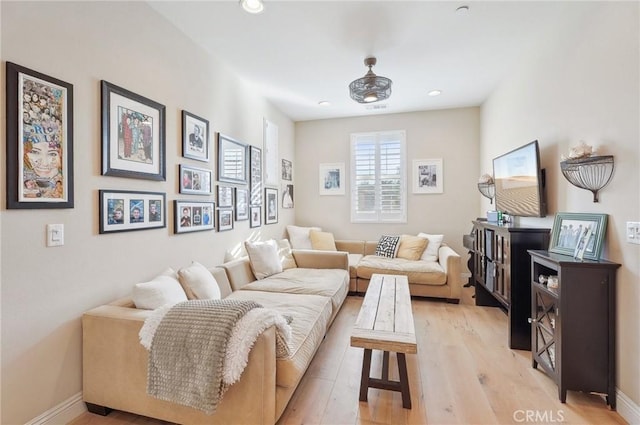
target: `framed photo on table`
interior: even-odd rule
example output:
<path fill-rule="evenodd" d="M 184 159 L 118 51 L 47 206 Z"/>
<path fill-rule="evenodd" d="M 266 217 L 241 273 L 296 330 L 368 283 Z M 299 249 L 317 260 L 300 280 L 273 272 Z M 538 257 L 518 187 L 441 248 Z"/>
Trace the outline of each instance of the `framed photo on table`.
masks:
<path fill-rule="evenodd" d="M 265 188 L 265 201 L 266 205 L 265 214 L 265 224 L 273 224 L 278 222 L 278 189 L 270 188 Z"/>
<path fill-rule="evenodd" d="M 211 194 L 212 178 L 212 171 L 207 169 L 193 167 L 182 164 L 179 166 L 180 178 L 180 188 L 179 193 L 202 195 L 207 195 Z"/>
<path fill-rule="evenodd" d="M 413 167 L 412 186 L 414 194 L 436 194 L 443 193 L 443 160 L 441 159 L 435 159 L 413 160 Z"/>
<path fill-rule="evenodd" d="M 102 175 L 166 181 L 165 119 L 165 106 L 154 101 L 103 80 L 101 84 L 102 146 Z"/>
<path fill-rule="evenodd" d="M 183 110 L 182 113 L 182 133 L 183 157 L 206 162 L 210 161 L 210 154 L 209 121 Z"/>
<path fill-rule="evenodd" d="M 246 176 L 247 170 L 247 145 L 239 142 L 225 135 L 218 134 L 218 180 L 231 183 L 246 184 L 247 180 Z"/>
<path fill-rule="evenodd" d="M 604 214 L 574 213 L 564 213 L 557 213 L 554 219 L 549 250 L 550 252 L 572 256 L 581 259 L 599 260 L 606 231 L 608 215 Z"/>
<path fill-rule="evenodd" d="M 99 190 L 99 234 L 129 231 L 154 229 L 166 227 L 166 194 L 159 192 L 146 192 L 111 190 Z"/>
<path fill-rule="evenodd" d="M 6 62 L 6 138 L 7 142 L 6 179 L 7 209 L 25 209 L 74 208 L 73 140 L 73 86 L 68 83 L 10 62 Z"/>
<path fill-rule="evenodd" d="M 190 201 L 174 200 L 174 233 L 184 233 L 211 230 L 215 230 L 214 210 L 215 212 L 215 203 L 211 201 Z"/>

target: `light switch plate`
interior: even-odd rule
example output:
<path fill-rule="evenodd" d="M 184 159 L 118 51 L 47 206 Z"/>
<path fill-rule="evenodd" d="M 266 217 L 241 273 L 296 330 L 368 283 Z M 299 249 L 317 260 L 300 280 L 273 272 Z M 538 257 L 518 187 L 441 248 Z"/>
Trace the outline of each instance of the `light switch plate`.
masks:
<path fill-rule="evenodd" d="M 626 222 L 626 238 L 627 242 L 634 244 L 640 244 L 640 222 Z"/>
<path fill-rule="evenodd" d="M 64 224 L 47 224 L 47 247 L 61 246 L 64 245 Z"/>

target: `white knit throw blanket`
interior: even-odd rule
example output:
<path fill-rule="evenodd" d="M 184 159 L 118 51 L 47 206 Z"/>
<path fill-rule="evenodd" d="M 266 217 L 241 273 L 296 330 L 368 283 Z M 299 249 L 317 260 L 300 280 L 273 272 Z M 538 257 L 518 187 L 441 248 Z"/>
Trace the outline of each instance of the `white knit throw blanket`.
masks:
<path fill-rule="evenodd" d="M 243 315 L 235 324 L 226 345 L 222 370 L 222 381 L 218 383 L 211 383 L 212 388 L 220 389 L 219 393 L 207 396 L 213 400 L 202 400 L 195 402 L 191 400 L 186 402 L 179 397 L 169 400 L 181 404 L 185 404 L 208 413 L 213 413 L 224 393 L 228 387 L 238 381 L 247 364 L 249 353 L 259 335 L 272 325 L 276 327 L 276 354 L 278 358 L 285 358 L 290 356 L 289 343 L 291 339 L 291 328 L 285 318 L 274 310 L 262 308 L 252 308 Z M 146 320 L 139 333 L 140 342 L 147 350 L 151 350 L 153 340 L 156 330 L 164 317 L 172 306 L 165 306 L 154 311 Z M 199 392 L 204 392 L 205 388 L 200 388 Z M 195 382 L 198 387 L 204 384 Z M 210 386 L 206 382 L 203 386 Z"/>

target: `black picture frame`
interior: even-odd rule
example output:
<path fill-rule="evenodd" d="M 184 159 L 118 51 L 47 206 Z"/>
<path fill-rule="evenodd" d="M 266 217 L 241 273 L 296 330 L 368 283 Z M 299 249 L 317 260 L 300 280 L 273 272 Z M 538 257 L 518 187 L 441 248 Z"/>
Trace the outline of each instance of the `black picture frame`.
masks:
<path fill-rule="evenodd" d="M 235 217 L 236 221 L 244 221 L 249 219 L 249 213 L 250 215 L 249 206 L 249 190 L 245 188 L 235 188 Z"/>
<path fill-rule="evenodd" d="M 274 224 L 278 222 L 278 207 L 279 203 L 278 196 L 278 189 L 272 188 L 265 188 L 265 224 Z"/>
<path fill-rule="evenodd" d="M 233 209 L 229 208 L 218 208 L 218 231 L 221 232 L 231 230 L 234 228 L 234 216 Z"/>
<path fill-rule="evenodd" d="M 102 175 L 162 181 L 166 181 L 166 131 L 165 127 L 166 119 L 166 109 L 164 105 L 103 80 L 101 84 Z"/>
<path fill-rule="evenodd" d="M 261 227 L 262 224 L 261 220 L 262 216 L 261 206 L 259 205 L 254 205 L 250 206 L 250 228 L 254 228 Z"/>
<path fill-rule="evenodd" d="M 210 162 L 210 130 L 209 121 L 185 110 L 182 110 L 182 139 L 183 157 L 205 162 Z"/>
<path fill-rule="evenodd" d="M 114 190 L 99 190 L 99 234 L 166 228 L 166 193 L 158 192 Z"/>
<path fill-rule="evenodd" d="M 260 148 L 252 145 L 250 148 L 250 160 L 249 164 L 250 168 L 250 205 L 254 206 L 258 206 L 262 205 L 263 184 L 262 161 L 262 153 Z"/>
<path fill-rule="evenodd" d="M 552 230 L 549 249 L 550 252 L 571 256 L 581 259 L 599 260 L 601 253 L 607 227 L 607 214 L 575 213 L 560 212 L 556 214 Z"/>
<path fill-rule="evenodd" d="M 282 172 L 281 179 L 287 181 L 292 181 L 293 179 L 293 172 L 292 161 L 286 159 L 282 159 L 281 162 L 282 162 L 281 169 Z"/>
<path fill-rule="evenodd" d="M 218 181 L 240 184 L 247 184 L 247 145 L 236 140 L 228 136 L 218 133 Z"/>
<path fill-rule="evenodd" d="M 233 197 L 234 193 L 234 189 L 232 186 L 228 186 L 218 185 L 217 190 L 217 200 L 219 208 L 232 208 L 234 205 L 234 201 Z"/>
<path fill-rule="evenodd" d="M 6 62 L 6 193 L 7 209 L 53 209 L 74 207 L 73 118 L 73 85 L 69 83 L 11 62 Z"/>
<path fill-rule="evenodd" d="M 215 230 L 215 202 L 211 201 L 174 200 L 174 234 L 188 233 L 202 231 Z"/>
<path fill-rule="evenodd" d="M 180 164 L 179 169 L 179 193 L 183 194 L 206 195 L 210 195 L 212 192 L 212 182 L 213 174 L 212 170 L 190 166 L 185 164 Z"/>

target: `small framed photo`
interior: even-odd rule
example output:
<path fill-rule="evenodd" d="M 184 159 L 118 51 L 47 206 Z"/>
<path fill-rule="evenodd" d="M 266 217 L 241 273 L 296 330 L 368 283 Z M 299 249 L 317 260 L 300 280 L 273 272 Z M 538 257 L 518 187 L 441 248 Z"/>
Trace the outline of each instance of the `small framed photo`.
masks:
<path fill-rule="evenodd" d="M 549 250 L 550 252 L 572 256 L 578 259 L 584 259 L 599 260 L 606 231 L 608 215 L 604 214 L 574 213 L 557 213 L 554 219 Z"/>
<path fill-rule="evenodd" d="M 294 207 L 294 184 L 282 184 L 282 197 L 281 195 L 282 207 L 284 209 L 290 209 Z"/>
<path fill-rule="evenodd" d="M 278 222 L 278 189 L 270 188 L 265 188 L 266 209 L 265 210 L 265 224 L 273 224 Z"/>
<path fill-rule="evenodd" d="M 221 208 L 231 208 L 234 206 L 233 199 L 233 187 L 227 186 L 218 185 L 217 191 L 218 207 Z"/>
<path fill-rule="evenodd" d="M 261 149 L 252 145 L 250 148 L 250 205 L 262 205 L 262 184 L 263 180 L 262 171 L 262 156 Z"/>
<path fill-rule="evenodd" d="M 282 159 L 282 180 L 291 181 L 292 181 L 292 163 L 290 160 Z"/>
<path fill-rule="evenodd" d="M 118 232 L 153 229 L 166 227 L 166 194 L 158 192 L 145 192 L 110 190 L 99 190 L 99 197 L 99 230 L 99 234 Z"/>
<path fill-rule="evenodd" d="M 443 193 L 443 160 L 441 159 L 435 159 L 413 160 L 413 167 L 412 186 L 414 194 L 436 194 Z"/>
<path fill-rule="evenodd" d="M 226 182 L 243 184 L 247 184 L 246 172 L 247 174 L 247 145 L 239 142 L 225 135 L 218 134 L 218 180 Z"/>
<path fill-rule="evenodd" d="M 190 201 L 174 200 L 174 233 L 184 233 L 211 230 L 215 229 L 214 213 L 215 209 L 215 203 L 211 201 Z"/>
<path fill-rule="evenodd" d="M 73 85 L 7 61 L 6 66 L 6 139 L 7 143 L 6 178 L 7 209 L 35 209 L 74 208 L 73 137 Z"/>
<path fill-rule="evenodd" d="M 260 227 L 262 223 L 261 222 L 261 206 L 257 205 L 255 206 L 251 206 L 250 209 L 250 227 L 253 228 Z"/>
<path fill-rule="evenodd" d="M 248 189 L 242 188 L 235 188 L 235 216 L 236 221 L 243 221 L 249 219 L 249 193 Z"/>
<path fill-rule="evenodd" d="M 209 121 L 183 110 L 182 113 L 182 130 L 183 152 L 183 157 L 206 162 L 210 161 L 210 154 Z"/>
<path fill-rule="evenodd" d="M 319 165 L 319 195 L 345 195 L 345 167 L 344 163 L 323 163 Z"/>
<path fill-rule="evenodd" d="M 226 209 L 218 209 L 218 230 L 223 231 L 232 230 L 234 225 L 233 218 L 233 209 L 230 208 Z"/>
<path fill-rule="evenodd" d="M 180 184 L 179 193 L 202 195 L 207 195 L 211 194 L 212 178 L 212 171 L 207 169 L 193 167 L 182 164 L 179 166 L 180 178 Z"/>
<path fill-rule="evenodd" d="M 154 101 L 103 80 L 101 84 L 102 142 L 102 175 L 166 181 L 165 116 L 165 106 Z"/>

